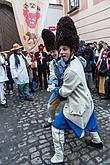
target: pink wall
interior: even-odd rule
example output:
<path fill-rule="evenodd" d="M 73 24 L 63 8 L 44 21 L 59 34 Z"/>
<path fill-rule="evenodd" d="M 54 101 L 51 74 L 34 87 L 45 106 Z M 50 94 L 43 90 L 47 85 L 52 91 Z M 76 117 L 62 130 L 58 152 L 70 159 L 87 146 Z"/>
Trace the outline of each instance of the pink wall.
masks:
<path fill-rule="evenodd" d="M 110 9 L 110 2 L 106 2 L 109 1 L 110 1 L 110 0 L 80 0 L 80 5 L 79 9 L 76 10 L 69 14 L 71 15 L 69 15 L 75 22 L 75 24 L 77 28 L 80 39 L 85 40 L 87 42 L 93 42 L 95 39 L 98 43 L 98 41 L 103 40 L 106 42 L 108 42 L 110 44 Z M 69 10 L 65 11 L 66 14 Z M 66 0 L 65 1 L 64 2 L 64 4 Z M 69 4 L 69 1 L 68 2 Z"/>
<path fill-rule="evenodd" d="M 81 1 L 81 5 L 80 9 L 83 10 L 84 10 L 88 8 L 88 0 L 83 0 Z"/>
<path fill-rule="evenodd" d="M 63 5 L 63 11 L 64 15 L 67 15 L 67 13 L 69 10 L 69 1 L 68 0 L 64 0 Z"/>
<path fill-rule="evenodd" d="M 95 5 L 103 1 L 104 0 L 93 0 L 93 5 Z"/>

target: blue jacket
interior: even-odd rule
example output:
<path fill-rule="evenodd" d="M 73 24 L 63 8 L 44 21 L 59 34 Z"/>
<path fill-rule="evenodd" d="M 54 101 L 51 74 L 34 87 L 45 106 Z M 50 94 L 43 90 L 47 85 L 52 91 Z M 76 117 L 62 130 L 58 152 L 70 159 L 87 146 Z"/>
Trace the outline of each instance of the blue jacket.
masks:
<path fill-rule="evenodd" d="M 61 59 L 57 61 L 54 59 L 50 62 L 49 69 L 50 67 L 50 74 L 48 84 L 52 84 L 52 83 L 56 85 L 54 86 L 58 86 L 61 87 L 63 83 L 63 79 L 65 68 L 66 70 L 66 65 L 64 61 Z"/>

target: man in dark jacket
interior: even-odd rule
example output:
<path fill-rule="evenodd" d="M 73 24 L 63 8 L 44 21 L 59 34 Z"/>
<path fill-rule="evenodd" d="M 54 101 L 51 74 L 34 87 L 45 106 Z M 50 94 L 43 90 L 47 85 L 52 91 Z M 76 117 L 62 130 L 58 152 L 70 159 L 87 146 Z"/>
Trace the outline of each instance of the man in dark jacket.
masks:
<path fill-rule="evenodd" d="M 48 65 L 47 67 L 48 58 L 48 54 L 42 50 L 44 50 L 44 47 L 41 43 L 38 47 L 39 50 L 37 50 L 39 51 L 35 53 L 36 59 L 37 60 L 38 74 L 40 86 L 39 86 L 41 90 L 43 87 L 43 80 L 44 82 L 44 88 L 47 89 L 47 71 Z"/>

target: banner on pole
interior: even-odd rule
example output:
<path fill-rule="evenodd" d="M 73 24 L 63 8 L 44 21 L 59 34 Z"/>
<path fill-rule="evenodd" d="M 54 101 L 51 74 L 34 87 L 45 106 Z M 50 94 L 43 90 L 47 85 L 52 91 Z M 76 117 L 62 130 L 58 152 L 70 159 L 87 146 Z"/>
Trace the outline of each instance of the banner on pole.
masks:
<path fill-rule="evenodd" d="M 47 13 L 48 6 L 49 4 L 49 0 L 12 0 L 12 4 L 14 13 L 17 26 L 21 41 L 23 45 L 27 51 L 33 51 L 35 50 L 40 37 L 41 32 L 44 27 L 46 17 Z"/>

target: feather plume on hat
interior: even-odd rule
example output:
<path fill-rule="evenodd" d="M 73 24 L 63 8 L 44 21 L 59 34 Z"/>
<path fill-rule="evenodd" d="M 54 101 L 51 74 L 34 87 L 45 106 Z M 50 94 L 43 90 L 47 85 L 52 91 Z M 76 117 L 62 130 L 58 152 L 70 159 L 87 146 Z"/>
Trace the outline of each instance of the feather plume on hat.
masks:
<path fill-rule="evenodd" d="M 62 17 L 57 24 L 56 39 L 56 46 L 58 50 L 60 48 L 58 47 L 62 45 L 66 45 L 68 46 L 72 49 L 73 49 L 75 53 L 78 51 L 79 45 L 79 36 L 78 36 L 76 28 L 73 21 L 70 17 L 66 16 L 64 17 Z"/>
<path fill-rule="evenodd" d="M 55 36 L 54 33 L 47 29 L 43 29 L 42 32 L 42 38 L 44 42 L 46 49 L 48 52 L 52 50 L 56 50 L 55 40 Z"/>

